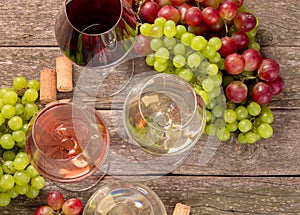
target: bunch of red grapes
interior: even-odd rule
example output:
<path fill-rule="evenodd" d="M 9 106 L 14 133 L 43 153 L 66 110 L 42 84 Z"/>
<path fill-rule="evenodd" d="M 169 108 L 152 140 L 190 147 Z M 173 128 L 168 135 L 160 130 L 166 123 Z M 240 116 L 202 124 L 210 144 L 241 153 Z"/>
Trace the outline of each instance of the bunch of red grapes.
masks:
<path fill-rule="evenodd" d="M 273 115 L 267 106 L 271 101 L 273 96 L 279 95 L 283 91 L 284 83 L 282 78 L 279 74 L 280 67 L 276 60 L 261 56 L 260 45 L 256 40 L 256 29 L 259 25 L 257 17 L 247 10 L 244 4 L 244 0 L 148 0 L 137 2 L 135 9 L 141 21 L 140 34 L 137 39 L 136 51 L 146 55 L 146 63 L 158 72 L 175 73 L 191 83 L 198 94 L 202 96 L 207 108 L 207 123 L 205 131 L 210 135 L 216 135 L 220 140 L 225 141 L 229 139 L 232 132 L 237 133 L 239 142 L 244 143 L 253 143 L 262 138 L 270 138 L 274 132 L 270 125 L 273 121 Z M 218 80 L 224 93 L 220 93 Z M 186 51 L 181 52 L 183 44 Z"/>

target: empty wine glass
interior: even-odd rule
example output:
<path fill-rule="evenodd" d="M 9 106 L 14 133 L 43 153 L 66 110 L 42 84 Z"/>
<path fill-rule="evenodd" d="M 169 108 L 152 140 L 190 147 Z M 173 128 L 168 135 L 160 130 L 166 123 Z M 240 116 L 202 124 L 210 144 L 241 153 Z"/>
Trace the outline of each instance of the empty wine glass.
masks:
<path fill-rule="evenodd" d="M 125 101 L 124 108 L 124 122 L 127 133 L 134 143 L 138 145 L 147 152 L 156 155 L 175 155 L 186 151 L 195 145 L 202 133 L 205 126 L 206 120 L 205 108 L 201 97 L 198 97 L 190 84 L 178 76 L 169 74 L 161 73 L 145 79 L 130 91 Z"/>
<path fill-rule="evenodd" d="M 94 108 L 78 103 L 55 103 L 46 107 L 35 117 L 30 121 L 27 133 L 26 150 L 32 165 L 46 178 L 55 182 L 58 186 L 67 190 L 76 191 L 80 191 L 88 189 L 96 185 L 103 177 L 106 173 L 108 168 L 108 153 L 110 140 L 106 124 L 100 115 Z"/>

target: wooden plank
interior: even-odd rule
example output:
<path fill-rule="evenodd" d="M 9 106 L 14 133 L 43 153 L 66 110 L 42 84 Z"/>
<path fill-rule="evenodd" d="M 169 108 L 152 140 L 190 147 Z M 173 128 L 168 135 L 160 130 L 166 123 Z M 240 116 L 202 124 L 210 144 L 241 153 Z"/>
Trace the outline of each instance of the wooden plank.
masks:
<path fill-rule="evenodd" d="M 171 215 L 176 203 L 181 203 L 191 207 L 191 214 L 195 215 L 206 214 L 214 215 L 241 214 L 300 214 L 300 178 L 284 177 L 205 177 L 183 176 L 167 176 L 156 180 L 144 181 L 139 182 L 151 188 L 161 199 L 164 204 L 168 214 Z M 46 198 L 49 192 L 55 190 L 62 191 L 66 198 L 77 197 L 81 199 L 85 205 L 93 190 L 82 192 L 67 192 L 62 190 L 49 182 L 37 198 L 30 200 L 23 196 L 19 196 L 11 202 L 10 206 L 1 208 L 1 214 L 13 214 L 16 212 L 22 212 L 23 215 L 29 215 L 33 214 L 35 209 L 40 206 L 46 204 Z M 103 185 L 121 179 L 108 176 L 95 187 L 98 189 Z"/>
<path fill-rule="evenodd" d="M 1 10 L 0 13 L 0 23 L 1 27 L 0 32 L 0 46 L 55 46 L 57 45 L 54 34 L 54 29 L 55 19 L 58 12 L 62 7 L 63 0 L 53 0 L 49 1 L 41 0 L 30 0 L 26 1 L 18 0 L 13 1 L 5 0 L 0 3 Z M 270 6 L 269 1 L 250 0 L 246 0 L 245 3 L 248 9 L 252 11 L 259 19 L 261 24 L 258 31 L 258 38 L 261 44 L 265 46 L 288 46 L 299 45 L 300 41 L 300 24 L 298 21 L 300 18 L 300 4 L 298 0 L 287 0 L 289 1 L 273 0 Z"/>
<path fill-rule="evenodd" d="M 18 75 L 22 75 L 29 78 L 39 78 L 39 71 L 45 68 L 55 68 L 55 58 L 62 54 L 58 48 L 12 48 L 2 47 L 0 50 L 0 63 L 1 69 L 0 86 L 10 86 L 13 78 Z M 281 74 L 285 82 L 285 87 L 282 94 L 273 98 L 271 105 L 275 108 L 283 108 L 287 109 L 300 107 L 300 89 L 299 84 L 300 80 L 300 76 L 295 75 L 300 69 L 299 58 L 300 60 L 300 53 L 297 47 L 292 47 L 288 48 L 282 47 L 266 47 L 262 50 L 264 55 L 277 60 L 281 67 Z M 123 106 L 123 101 L 117 101 L 123 97 L 103 98 L 97 95 L 89 96 L 89 88 L 81 91 L 77 87 L 76 96 L 84 97 L 85 101 L 94 101 L 96 96 L 96 108 L 111 108 L 111 101 L 113 100 L 115 105 L 119 108 Z M 82 72 L 85 68 L 74 66 L 74 85 L 76 89 L 76 82 L 86 80 L 85 87 L 94 86 L 98 87 L 99 83 L 98 73 L 92 77 L 86 77 L 86 73 Z M 135 69 L 134 76 L 141 73 L 153 70 L 152 68 L 147 66 L 142 58 L 134 59 Z M 113 83 L 103 84 L 101 90 L 109 89 L 110 87 L 119 83 L 117 77 Z M 72 97 L 72 93 L 60 93 L 57 98 Z M 140 80 L 136 77 L 130 86 L 134 86 L 136 82 Z"/>

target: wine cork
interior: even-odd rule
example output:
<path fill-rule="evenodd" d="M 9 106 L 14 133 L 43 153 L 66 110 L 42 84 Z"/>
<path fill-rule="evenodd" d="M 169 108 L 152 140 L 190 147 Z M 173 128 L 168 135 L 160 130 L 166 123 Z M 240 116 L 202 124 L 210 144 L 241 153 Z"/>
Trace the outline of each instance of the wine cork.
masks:
<path fill-rule="evenodd" d="M 56 101 L 57 97 L 56 84 L 56 71 L 53 69 L 45 69 L 40 72 L 40 101 L 42 104 L 46 104 L 51 102 Z"/>
<path fill-rule="evenodd" d="M 180 203 L 177 203 L 175 208 L 173 212 L 173 215 L 189 215 L 190 213 L 191 207 Z"/>
<path fill-rule="evenodd" d="M 70 92 L 73 90 L 72 73 L 72 62 L 67 57 L 63 56 L 60 56 L 56 58 L 56 69 L 57 81 L 56 85 L 58 93 L 59 92 Z"/>

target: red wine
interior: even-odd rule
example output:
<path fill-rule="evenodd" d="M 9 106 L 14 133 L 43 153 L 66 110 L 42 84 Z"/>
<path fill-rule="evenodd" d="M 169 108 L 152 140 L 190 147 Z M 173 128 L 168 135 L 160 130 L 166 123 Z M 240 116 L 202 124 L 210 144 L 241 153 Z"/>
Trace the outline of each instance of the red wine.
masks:
<path fill-rule="evenodd" d="M 55 30 L 57 42 L 64 54 L 79 65 L 86 66 L 102 66 L 114 63 L 127 54 L 133 45 L 134 39 L 136 35 L 137 22 L 136 15 L 126 0 L 112 0 L 108 1 L 104 0 L 70 0 L 66 1 L 65 10 L 61 11 L 56 21 Z"/>
<path fill-rule="evenodd" d="M 33 125 L 29 128 L 26 147 L 31 161 L 41 174 L 50 179 L 61 182 L 68 181 L 76 181 L 91 175 L 105 160 L 107 156 L 109 144 L 109 138 L 106 126 L 100 115 L 94 110 L 88 109 L 88 110 L 73 106 L 67 103 L 60 103 L 45 109 L 36 118 Z"/>

